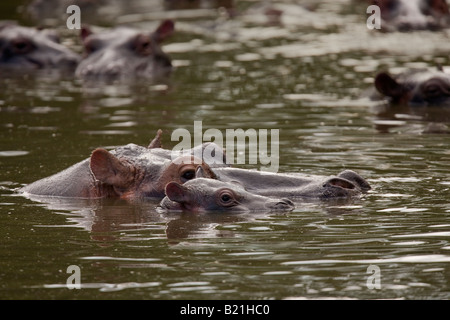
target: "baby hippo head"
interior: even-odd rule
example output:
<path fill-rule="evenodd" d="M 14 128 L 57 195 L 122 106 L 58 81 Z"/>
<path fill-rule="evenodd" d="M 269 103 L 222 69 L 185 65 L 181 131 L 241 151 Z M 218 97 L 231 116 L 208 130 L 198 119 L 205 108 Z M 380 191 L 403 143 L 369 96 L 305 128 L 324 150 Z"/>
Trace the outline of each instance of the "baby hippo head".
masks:
<path fill-rule="evenodd" d="M 176 182 L 171 182 L 167 184 L 165 188 L 166 196 L 160 203 L 161 208 L 168 211 L 203 212 L 230 212 L 234 213 L 253 212 L 265 212 L 280 211 L 285 212 L 294 210 L 294 205 L 292 201 L 288 199 L 277 199 L 253 194 L 245 190 L 239 183 L 231 182 L 225 182 L 213 179 L 203 178 L 197 178 L 187 182 L 182 185 Z"/>
<path fill-rule="evenodd" d="M 141 78 L 153 79 L 169 75 L 172 70 L 171 58 L 162 51 L 160 46 L 162 42 L 172 34 L 174 30 L 174 22 L 171 20 L 164 20 L 154 32 L 142 32 L 129 28 L 121 27 L 102 33 L 96 34 L 92 33 L 90 29 L 86 27 L 82 29 L 81 33 L 84 49 L 84 57 L 76 71 L 76 76 L 83 79 L 100 80 L 108 82 L 122 79 L 127 80 Z"/>

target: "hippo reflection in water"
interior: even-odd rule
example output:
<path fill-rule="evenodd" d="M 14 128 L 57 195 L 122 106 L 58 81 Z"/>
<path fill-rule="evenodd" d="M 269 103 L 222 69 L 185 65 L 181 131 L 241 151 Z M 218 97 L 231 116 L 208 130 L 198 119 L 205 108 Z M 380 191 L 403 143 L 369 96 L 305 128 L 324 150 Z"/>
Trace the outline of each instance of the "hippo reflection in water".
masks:
<path fill-rule="evenodd" d="M 214 212 L 218 211 L 237 212 L 284 211 L 292 211 L 295 207 L 293 202 L 288 199 L 276 199 L 254 194 L 247 191 L 238 183 L 234 182 L 225 182 L 217 180 L 205 178 L 197 178 L 187 182 L 183 185 L 176 182 L 171 182 L 166 185 L 165 189 L 166 197 L 160 202 L 160 208 L 164 210 L 171 211 L 206 212 Z"/>
<path fill-rule="evenodd" d="M 110 81 L 123 79 L 128 80 L 136 78 L 151 78 L 153 79 L 168 76 L 172 70 L 171 58 L 161 50 L 160 43 L 174 32 L 174 22 L 171 20 L 164 20 L 154 32 L 145 33 L 130 28 L 120 27 L 114 29 L 100 34 L 94 34 L 86 27 L 82 29 L 81 34 L 83 41 L 85 56 L 78 66 L 75 73 L 77 77 L 86 79 Z"/>
<path fill-rule="evenodd" d="M 382 21 L 381 26 L 381 31 L 401 31 L 424 30 L 437 30 L 443 28 L 448 27 L 450 23 L 450 14 L 448 5 L 446 0 L 369 0 L 370 4 L 376 5 L 380 8 Z"/>
<path fill-rule="evenodd" d="M 57 69 L 63 71 L 74 71 L 80 59 L 80 57 L 69 49 L 59 43 L 59 39 L 56 33 L 52 30 L 40 30 L 33 28 L 20 26 L 11 22 L 0 23 L 0 72 L 7 70 L 23 73 L 29 73 L 38 69 Z"/>
<path fill-rule="evenodd" d="M 180 153 L 180 158 L 172 161 L 173 151 L 160 148 L 160 139 L 161 131 L 158 131 L 158 135 L 147 148 L 131 144 L 119 147 L 114 150 L 110 151 L 101 148 L 94 150 L 90 157 L 52 176 L 42 179 L 23 187 L 18 191 L 28 195 L 77 198 L 120 198 L 130 200 L 141 198 L 163 199 L 164 195 L 164 188 L 166 184 L 172 181 L 183 183 L 195 177 L 195 170 L 198 166 L 202 166 L 208 177 L 213 177 L 210 167 L 206 162 L 210 162 L 212 166 L 225 165 L 225 161 L 221 164 L 216 162 L 220 155 L 216 155 L 211 163 L 206 156 L 203 162 L 193 156 Z M 188 151 L 192 154 L 197 154 L 198 148 L 211 150 L 212 143 L 205 143 Z M 218 146 L 214 150 L 219 153 L 223 151 Z"/>
<path fill-rule="evenodd" d="M 379 93 L 388 98 L 392 104 L 397 105 L 424 106 L 450 106 L 450 74 L 446 73 L 441 69 L 431 70 L 421 69 L 405 71 L 397 76 L 392 76 L 386 72 L 382 72 L 377 75 L 375 79 L 375 87 Z"/>

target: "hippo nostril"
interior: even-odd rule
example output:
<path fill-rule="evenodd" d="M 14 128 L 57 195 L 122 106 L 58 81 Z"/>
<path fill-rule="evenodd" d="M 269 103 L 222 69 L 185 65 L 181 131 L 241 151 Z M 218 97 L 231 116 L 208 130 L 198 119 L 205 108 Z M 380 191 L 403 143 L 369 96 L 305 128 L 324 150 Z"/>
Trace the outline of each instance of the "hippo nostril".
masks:
<path fill-rule="evenodd" d="M 290 199 L 284 198 L 276 202 L 272 205 L 273 209 L 278 210 L 293 210 L 295 206 L 293 202 Z"/>
<path fill-rule="evenodd" d="M 281 199 L 282 201 L 280 202 L 287 204 L 291 206 L 294 206 L 294 202 L 287 198 L 283 198 Z"/>
<path fill-rule="evenodd" d="M 371 189 L 370 185 L 365 179 L 355 172 L 350 170 L 345 170 L 338 175 L 338 177 L 342 178 L 354 184 L 354 187 L 358 187 L 363 191 L 365 192 Z"/>
<path fill-rule="evenodd" d="M 323 185 L 324 187 L 331 186 L 339 187 L 345 189 L 355 189 L 356 187 L 353 183 L 345 179 L 341 178 L 333 178 L 329 180 Z"/>

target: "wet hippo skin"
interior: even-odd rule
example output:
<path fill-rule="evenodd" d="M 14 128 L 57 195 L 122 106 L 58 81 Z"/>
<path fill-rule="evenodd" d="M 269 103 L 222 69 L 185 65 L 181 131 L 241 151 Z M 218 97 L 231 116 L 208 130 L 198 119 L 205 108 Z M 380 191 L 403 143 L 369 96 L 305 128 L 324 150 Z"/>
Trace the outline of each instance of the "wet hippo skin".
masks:
<path fill-rule="evenodd" d="M 154 32 L 146 32 L 124 27 L 120 27 L 97 34 L 92 32 L 88 27 L 83 28 L 81 33 L 84 49 L 84 57 L 78 66 L 75 73 L 76 77 L 88 80 L 101 80 L 106 82 L 120 80 L 143 79 L 153 79 L 168 76 L 172 70 L 172 65 L 170 57 L 162 51 L 161 46 L 162 41 L 168 38 L 174 31 L 174 22 L 171 20 L 164 20 Z"/>

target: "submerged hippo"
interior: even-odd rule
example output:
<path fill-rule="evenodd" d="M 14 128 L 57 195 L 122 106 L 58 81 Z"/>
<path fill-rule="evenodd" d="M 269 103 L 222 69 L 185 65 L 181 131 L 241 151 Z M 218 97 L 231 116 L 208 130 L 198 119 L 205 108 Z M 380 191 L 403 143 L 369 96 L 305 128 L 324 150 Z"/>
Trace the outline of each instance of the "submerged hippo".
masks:
<path fill-rule="evenodd" d="M 38 69 L 57 69 L 63 71 L 74 71 L 80 59 L 78 55 L 59 43 L 58 37 L 54 31 L 50 30 L 40 30 L 33 28 L 20 26 L 11 22 L 4 22 L 0 24 L 0 71 L 3 75 L 5 70 L 23 73 L 29 73 Z"/>
<path fill-rule="evenodd" d="M 388 98 L 392 104 L 398 105 L 439 106 L 450 106 L 450 74 L 446 73 L 441 69 L 434 70 L 418 69 L 404 72 L 396 76 L 392 76 L 386 72 L 382 72 L 377 75 L 375 79 L 375 87 L 379 93 Z"/>
<path fill-rule="evenodd" d="M 369 0 L 371 4 L 379 6 L 382 20 L 381 27 L 382 31 L 401 31 L 424 30 L 437 30 L 443 28 L 448 27 L 450 22 L 450 14 L 448 5 L 446 0 Z"/>
<path fill-rule="evenodd" d="M 20 189 L 19 192 L 31 195 L 79 198 L 121 198 L 130 200 L 140 198 L 148 198 L 161 199 L 165 196 L 164 189 L 167 183 L 173 181 L 183 183 L 195 177 L 195 171 L 198 166 L 203 167 L 202 172 L 206 171 L 206 177 L 214 177 L 209 165 L 205 162 L 198 159 L 193 156 L 180 153 L 181 159 L 175 157 L 172 151 L 160 148 L 159 131 L 157 137 L 150 143 L 149 147 L 143 147 L 133 144 L 122 146 L 110 151 L 100 148 L 93 151 L 90 157 L 52 176 L 39 180 Z M 211 143 L 206 143 L 190 150 L 192 154 L 197 154 L 197 148 L 211 148 Z M 215 158 L 213 165 L 220 165 Z M 221 152 L 219 147 L 216 152 Z M 177 158 L 172 161 L 172 157 Z"/>
<path fill-rule="evenodd" d="M 221 212 L 225 211 L 230 212 L 257 212 L 280 211 L 292 211 L 295 207 L 293 202 L 288 199 L 276 199 L 251 193 L 245 190 L 239 183 L 231 182 L 225 182 L 217 180 L 205 178 L 197 178 L 187 182 L 182 185 L 176 182 L 171 182 L 166 185 L 165 189 L 166 197 L 160 202 L 160 208 L 166 211 L 208 212 Z"/>
<path fill-rule="evenodd" d="M 350 170 L 346 170 L 335 176 L 328 177 L 320 176 L 307 176 L 295 173 L 272 173 L 253 170 L 234 168 L 227 168 L 214 168 L 213 171 L 217 179 L 221 181 L 228 182 L 237 181 L 249 192 L 260 195 L 267 196 L 288 198 L 293 200 L 298 199 L 318 199 L 347 198 L 357 196 L 370 190 L 371 188 L 368 182 L 358 174 Z M 202 177 L 203 170 L 197 170 L 197 177 Z"/>
<path fill-rule="evenodd" d="M 103 33 L 97 34 L 92 33 L 89 28 L 83 28 L 81 34 L 84 46 L 85 56 L 78 66 L 75 73 L 77 77 L 86 79 L 112 81 L 113 80 L 141 78 L 157 78 L 167 76 L 172 70 L 171 58 L 161 50 L 160 43 L 174 32 L 174 22 L 171 20 L 164 20 L 154 32 L 143 32 L 129 28 L 121 27 Z"/>

